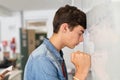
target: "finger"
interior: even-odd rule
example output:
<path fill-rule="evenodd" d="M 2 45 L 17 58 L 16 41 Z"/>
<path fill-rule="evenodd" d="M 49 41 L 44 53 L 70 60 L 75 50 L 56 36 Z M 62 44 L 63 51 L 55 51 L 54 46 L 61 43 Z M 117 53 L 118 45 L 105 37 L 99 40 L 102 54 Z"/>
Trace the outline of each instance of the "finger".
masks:
<path fill-rule="evenodd" d="M 76 50 L 76 53 L 80 53 L 82 52 L 78 50 L 77 52 Z"/>
<path fill-rule="evenodd" d="M 88 54 L 85 56 L 91 60 L 91 56 L 92 55 Z"/>
<path fill-rule="evenodd" d="M 84 56 L 84 54 L 82 53 L 78 53 L 81 55 L 79 56 Z"/>

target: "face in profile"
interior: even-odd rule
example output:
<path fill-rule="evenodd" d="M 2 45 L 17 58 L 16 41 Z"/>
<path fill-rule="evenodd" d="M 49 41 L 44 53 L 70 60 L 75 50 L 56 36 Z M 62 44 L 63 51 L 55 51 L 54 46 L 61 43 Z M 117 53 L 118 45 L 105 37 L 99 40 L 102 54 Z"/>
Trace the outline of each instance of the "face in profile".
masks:
<path fill-rule="evenodd" d="M 67 33 L 66 40 L 67 38 L 66 45 L 67 47 L 72 48 L 73 48 L 81 42 L 83 41 L 83 37 L 84 29 L 82 26 L 79 25 L 75 27 L 74 28 L 71 32 L 70 29 Z"/>

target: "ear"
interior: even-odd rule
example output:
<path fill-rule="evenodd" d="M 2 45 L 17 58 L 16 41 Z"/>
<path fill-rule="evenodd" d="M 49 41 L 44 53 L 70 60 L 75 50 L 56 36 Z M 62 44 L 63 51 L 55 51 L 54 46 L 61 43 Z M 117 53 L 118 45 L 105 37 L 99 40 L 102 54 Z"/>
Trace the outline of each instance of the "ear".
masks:
<path fill-rule="evenodd" d="M 60 28 L 61 31 L 64 32 L 68 31 L 69 29 L 69 25 L 67 23 L 63 23 Z"/>

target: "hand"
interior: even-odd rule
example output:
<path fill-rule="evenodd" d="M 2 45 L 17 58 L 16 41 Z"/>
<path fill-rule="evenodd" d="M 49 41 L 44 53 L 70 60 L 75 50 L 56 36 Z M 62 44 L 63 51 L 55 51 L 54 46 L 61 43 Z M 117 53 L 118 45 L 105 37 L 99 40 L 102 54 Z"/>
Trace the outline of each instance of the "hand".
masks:
<path fill-rule="evenodd" d="M 88 73 L 90 66 L 91 62 L 90 55 L 79 51 L 72 53 L 71 56 L 71 61 L 75 66 L 76 69 L 75 76 L 76 77 L 81 80 L 85 80 L 86 77 Z"/>

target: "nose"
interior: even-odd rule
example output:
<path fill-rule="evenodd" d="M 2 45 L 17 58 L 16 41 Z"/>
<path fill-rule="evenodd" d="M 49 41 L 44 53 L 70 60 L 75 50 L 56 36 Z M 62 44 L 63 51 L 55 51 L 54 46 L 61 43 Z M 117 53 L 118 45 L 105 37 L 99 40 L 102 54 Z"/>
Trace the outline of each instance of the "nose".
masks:
<path fill-rule="evenodd" d="M 83 35 L 81 35 L 79 39 L 79 42 L 83 42 L 84 40 Z"/>

